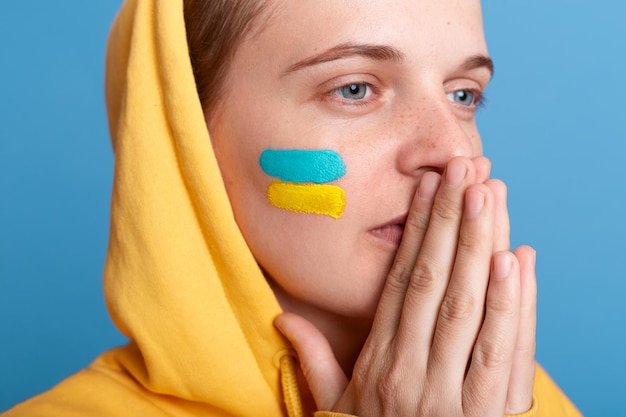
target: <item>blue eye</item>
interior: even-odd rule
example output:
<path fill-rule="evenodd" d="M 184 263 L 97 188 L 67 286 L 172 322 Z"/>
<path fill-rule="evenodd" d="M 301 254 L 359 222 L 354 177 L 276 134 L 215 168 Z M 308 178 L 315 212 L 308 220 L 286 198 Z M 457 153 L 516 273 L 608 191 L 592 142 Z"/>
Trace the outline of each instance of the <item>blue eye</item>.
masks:
<path fill-rule="evenodd" d="M 368 95 L 368 91 L 369 89 L 368 85 L 364 83 L 358 84 L 351 84 L 341 87 L 336 90 L 344 99 L 353 100 L 360 100 L 364 98 Z"/>
<path fill-rule="evenodd" d="M 478 100 L 475 93 L 471 91 L 467 90 L 458 90 L 447 94 L 448 99 L 453 102 L 467 107 L 471 107 L 474 105 L 478 104 Z"/>

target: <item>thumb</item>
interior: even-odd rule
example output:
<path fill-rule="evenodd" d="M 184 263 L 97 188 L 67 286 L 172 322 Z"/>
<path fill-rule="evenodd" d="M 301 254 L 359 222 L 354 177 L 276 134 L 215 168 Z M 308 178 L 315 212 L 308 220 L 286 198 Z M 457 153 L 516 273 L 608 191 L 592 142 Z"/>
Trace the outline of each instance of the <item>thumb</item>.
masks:
<path fill-rule="evenodd" d="M 331 410 L 343 394 L 348 384 L 348 380 L 336 359 L 329 343 L 325 336 L 311 323 L 305 319 L 293 313 L 283 313 L 275 319 L 275 325 L 282 334 L 290 341 L 297 353 L 304 376 L 319 410 Z"/>

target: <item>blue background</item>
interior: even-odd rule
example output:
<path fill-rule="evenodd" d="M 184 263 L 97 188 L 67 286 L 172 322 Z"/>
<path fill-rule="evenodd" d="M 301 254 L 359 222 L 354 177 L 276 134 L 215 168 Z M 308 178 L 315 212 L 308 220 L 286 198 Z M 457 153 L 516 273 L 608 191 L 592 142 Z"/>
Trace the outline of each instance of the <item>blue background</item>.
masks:
<path fill-rule="evenodd" d="M 626 416 L 622 399 L 626 394 L 626 257 L 625 148 L 626 50 L 626 3 L 606 0 L 586 1 L 495 0 L 484 3 L 486 34 L 497 72 L 488 92 L 488 105 L 478 116 L 487 154 L 494 162 L 494 174 L 508 183 L 514 244 L 529 243 L 538 249 L 539 282 L 538 358 L 586 416 Z M 48 388 L 92 361 L 103 350 L 124 342 L 108 319 L 102 295 L 101 278 L 107 243 L 109 198 L 112 175 L 112 154 L 109 143 L 102 87 L 104 50 L 108 28 L 121 1 L 43 1 L 3 0 L 0 10 L 0 310 L 0 411 Z"/>

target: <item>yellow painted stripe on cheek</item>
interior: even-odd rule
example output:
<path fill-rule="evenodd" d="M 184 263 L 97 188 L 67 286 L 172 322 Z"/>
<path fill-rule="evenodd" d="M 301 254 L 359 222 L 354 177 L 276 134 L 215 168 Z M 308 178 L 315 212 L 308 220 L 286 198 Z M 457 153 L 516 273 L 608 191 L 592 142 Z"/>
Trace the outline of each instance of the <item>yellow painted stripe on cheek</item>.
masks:
<path fill-rule="evenodd" d="M 268 187 L 267 192 L 269 201 L 273 206 L 295 212 L 312 214 L 327 215 L 336 219 L 340 218 L 343 214 L 346 204 L 346 198 L 344 190 L 339 187 L 331 185 L 309 184 L 299 184 L 278 182 L 274 182 Z"/>

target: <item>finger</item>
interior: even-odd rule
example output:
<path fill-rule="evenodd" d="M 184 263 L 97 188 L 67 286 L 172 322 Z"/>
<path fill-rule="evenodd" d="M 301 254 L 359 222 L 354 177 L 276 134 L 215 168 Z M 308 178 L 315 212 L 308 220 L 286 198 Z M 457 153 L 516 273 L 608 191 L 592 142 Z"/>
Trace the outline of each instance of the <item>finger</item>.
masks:
<path fill-rule="evenodd" d="M 479 156 L 472 159 L 474 163 L 476 175 L 476 183 L 485 183 L 488 179 L 490 174 L 491 168 L 491 162 L 485 156 Z"/>
<path fill-rule="evenodd" d="M 422 177 L 414 198 L 408 217 L 405 223 L 402 241 L 389 274 L 378 305 L 371 332 L 370 342 L 385 346 L 377 335 L 385 334 L 384 338 L 388 342 L 394 337 L 397 330 L 406 291 L 419 249 L 421 247 L 430 217 L 434 197 L 440 184 L 441 176 L 435 172 L 425 172 Z"/>
<path fill-rule="evenodd" d="M 493 416 L 501 417 L 504 412 L 519 320 L 520 294 L 519 275 L 519 266 L 515 257 L 509 252 L 499 252 L 494 254 L 485 307 L 485 318 L 473 350 L 471 363 L 468 370 L 463 389 L 463 402 L 467 415 L 488 417 Z"/>
<path fill-rule="evenodd" d="M 421 358 L 425 367 L 430 348 L 440 305 L 446 290 L 454 262 L 463 208 L 464 195 L 467 186 L 475 182 L 474 164 L 469 159 L 458 157 L 449 161 L 434 201 L 427 230 L 415 264 L 405 296 L 397 339 L 400 348 L 404 347 L 415 358 L 415 352 L 424 352 L 425 356 Z"/>
<path fill-rule="evenodd" d="M 507 397 L 506 414 L 517 414 L 529 410 L 532 404 L 533 387 L 535 372 L 536 328 L 536 298 L 535 251 L 526 245 L 515 250 L 514 254 L 520 262 L 520 320 L 513 360 L 511 375 Z"/>
<path fill-rule="evenodd" d="M 303 374 L 319 410 L 331 410 L 343 393 L 348 385 L 348 381 L 342 369 L 336 359 L 331 347 L 326 338 L 315 326 L 305 319 L 293 313 L 284 313 L 276 318 L 275 325 L 279 330 L 292 344 L 298 355 Z"/>
<path fill-rule="evenodd" d="M 501 251 L 510 251 L 510 224 L 507 203 L 507 187 L 502 181 L 495 179 L 491 179 L 486 182 L 486 184 L 492 191 L 494 195 L 495 207 L 495 218 L 494 241 L 494 252 Z"/>
<path fill-rule="evenodd" d="M 490 189 L 484 184 L 473 184 L 466 192 L 462 223 L 460 228 L 458 246 L 454 266 L 448 287 L 440 308 L 434 336 L 428 369 L 431 380 L 440 386 L 450 385 L 450 383 L 461 385 L 465 376 L 465 371 L 483 320 L 485 299 L 490 273 L 490 269 L 493 252 L 493 231 L 494 225 L 493 196 Z"/>

